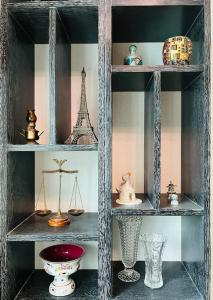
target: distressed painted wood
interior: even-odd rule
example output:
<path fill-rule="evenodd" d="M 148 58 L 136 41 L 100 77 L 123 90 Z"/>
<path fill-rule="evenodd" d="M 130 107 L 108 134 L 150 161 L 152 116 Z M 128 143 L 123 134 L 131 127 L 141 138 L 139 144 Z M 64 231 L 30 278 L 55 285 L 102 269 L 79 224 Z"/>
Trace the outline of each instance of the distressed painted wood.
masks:
<path fill-rule="evenodd" d="M 63 143 L 67 139 L 71 132 L 71 54 L 70 56 L 71 50 L 70 42 L 62 24 L 56 8 L 50 8 L 50 12 L 49 39 L 49 56 L 50 60 L 49 65 L 49 76 L 50 81 L 49 88 L 50 88 L 49 93 L 50 97 L 49 110 L 50 115 L 49 120 L 49 128 L 50 144 Z"/>
<path fill-rule="evenodd" d="M 145 274 L 145 267 L 144 262 L 136 262 L 135 269 L 141 274 L 141 278 L 138 282 L 126 284 L 126 283 L 120 281 L 117 276 L 118 272 L 124 268 L 121 262 L 113 262 L 113 299 L 118 299 L 122 300 L 127 299 L 135 299 L 146 300 L 150 299 L 155 300 L 181 300 L 185 299 L 190 300 L 201 300 L 203 299 L 201 295 L 196 288 L 190 277 L 187 273 L 182 263 L 178 262 L 163 262 L 162 269 L 163 278 L 164 282 L 164 286 L 159 289 L 151 289 L 145 286 L 143 281 Z"/>
<path fill-rule="evenodd" d="M 164 72 L 189 72 L 201 72 L 204 70 L 204 66 L 201 64 L 199 65 L 188 65 L 184 66 L 170 65 L 141 65 L 137 66 L 119 65 L 113 65 L 112 67 L 112 71 L 113 73 L 128 72 L 128 73 L 132 72 L 136 73 L 141 72 L 153 72 L 157 71 Z"/>
<path fill-rule="evenodd" d="M 41 8 L 58 7 L 75 7 L 80 6 L 78 7 L 87 6 L 98 6 L 98 0 L 77 0 L 57 1 L 46 1 L 40 0 L 42 1 L 34 0 L 36 1 L 27 0 L 23 2 L 24 1 L 20 1 L 10 0 L 12 1 L 8 1 L 8 7 L 16 8 L 16 9 L 20 8 L 24 9 L 33 8 Z"/>
<path fill-rule="evenodd" d="M 204 205 L 205 214 L 204 223 L 204 240 L 205 250 L 204 252 L 205 268 L 204 294 L 207 300 L 211 297 L 210 281 L 211 273 L 212 270 L 211 265 L 211 247 L 210 224 L 210 204 L 211 198 L 210 196 L 212 192 L 210 185 L 210 180 L 211 168 L 210 161 L 211 153 L 210 155 L 211 147 L 211 110 L 211 82 L 210 65 L 211 59 L 210 55 L 211 51 L 211 14 L 210 16 L 211 8 L 211 4 L 210 0 L 205 0 L 204 13 L 204 60 L 205 66 L 204 75 L 204 116 L 205 114 L 204 125 L 205 136 L 204 145 L 205 143 L 204 152 L 204 175 L 205 179 L 204 186 L 206 197 Z"/>
<path fill-rule="evenodd" d="M 145 143 L 144 150 L 144 169 L 145 173 L 144 182 L 144 191 L 152 205 L 156 210 L 159 206 L 160 196 L 160 92 L 161 86 L 160 73 L 156 71 L 153 76 L 148 85 L 147 90 L 145 93 L 145 119 L 144 123 L 145 127 L 145 134 L 144 139 Z"/>
<path fill-rule="evenodd" d="M 149 200 L 143 195 L 145 194 L 137 194 L 137 198 L 143 199 L 143 203 L 139 205 L 129 206 L 122 205 L 118 205 L 115 201 L 117 199 L 117 195 L 113 194 L 112 210 L 112 214 L 115 215 L 131 215 L 162 216 L 166 215 L 167 216 L 191 216 L 195 215 L 202 216 L 204 215 L 204 209 L 192 201 L 184 195 L 179 195 L 179 199 L 181 199 L 180 204 L 177 206 L 173 206 L 172 207 L 170 203 L 168 203 L 167 196 L 166 194 L 161 194 L 160 199 L 160 205 L 159 209 L 154 209 L 151 204 Z"/>
<path fill-rule="evenodd" d="M 201 0 L 113 0 L 112 3 L 113 6 L 161 6 L 170 5 L 168 6 L 177 5 L 193 5 L 191 6 L 198 5 L 203 5 L 205 1 Z"/>
<path fill-rule="evenodd" d="M 7 151 L 10 152 L 23 152 L 21 151 L 27 152 L 25 151 L 43 152 L 52 151 L 50 152 L 57 151 L 97 151 L 98 149 L 98 144 L 78 145 L 16 145 L 8 144 L 7 147 Z"/>
<path fill-rule="evenodd" d="M 0 281 L 1 299 L 7 299 L 8 293 L 7 286 L 9 281 L 7 275 L 6 260 L 7 262 L 7 246 L 6 242 L 7 220 L 7 154 L 6 150 L 7 136 L 7 93 L 8 89 L 7 80 L 7 65 L 8 43 L 8 34 L 7 30 L 8 24 L 8 17 L 6 7 L 6 0 L 1 0 L 0 3 L 0 179 L 1 177 L 0 184 L 0 246 L 1 260 Z"/>
<path fill-rule="evenodd" d="M 44 270 L 37 270 L 32 273 L 31 278 L 24 287 L 22 291 L 18 294 L 16 300 L 22 300 L 20 299 L 31 300 L 51 300 L 59 298 L 54 297 L 49 294 L 49 285 L 53 280 L 52 276 L 48 275 Z M 76 300 L 98 300 L 98 287 L 97 283 L 98 279 L 98 274 L 97 270 L 79 270 L 71 276 L 74 280 L 76 285 L 76 289 L 73 295 L 63 297 L 63 300 L 67 300 L 71 299 Z"/>
<path fill-rule="evenodd" d="M 78 217 L 70 216 L 71 223 L 67 226 L 59 228 L 56 228 L 48 226 L 48 220 L 50 216 L 41 217 L 34 215 L 25 221 L 8 233 L 7 238 L 8 241 L 66 241 L 91 241 L 97 241 L 98 237 L 98 217 L 97 213 L 86 213 Z"/>
<path fill-rule="evenodd" d="M 191 26 L 200 11 L 201 11 L 202 7 L 198 6 L 171 6 L 132 6 L 128 7 L 122 6 L 114 6 L 112 9 L 112 39 L 114 43 L 118 43 L 147 42 L 163 42 L 169 37 L 180 35 L 185 35 Z M 148 28 L 148 30 L 143 30 L 143 28 Z"/>
<path fill-rule="evenodd" d="M 99 250 L 98 254 L 99 268 L 99 275 L 98 279 L 99 293 L 99 299 L 104 300 L 111 299 L 111 262 L 112 240 L 111 200 L 112 188 L 111 175 L 112 177 L 112 144 L 112 116 L 111 93 L 111 0 L 100 0 L 99 4 L 99 99 L 99 175 Z"/>

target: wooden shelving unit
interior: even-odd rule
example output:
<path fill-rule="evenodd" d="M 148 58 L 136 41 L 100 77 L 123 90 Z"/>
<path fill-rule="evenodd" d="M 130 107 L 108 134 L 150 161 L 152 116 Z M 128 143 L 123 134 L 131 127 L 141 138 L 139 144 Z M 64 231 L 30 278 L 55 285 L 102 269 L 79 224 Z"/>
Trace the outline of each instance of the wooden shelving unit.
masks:
<path fill-rule="evenodd" d="M 98 241 L 98 270 L 80 270 L 73 276 L 76 281 L 77 289 L 75 294 L 64 299 L 152 299 L 179 300 L 210 299 L 209 277 L 210 273 L 210 151 L 210 0 L 111 0 L 23 1 L 12 1 L 1 0 L 0 39 L 0 179 L 1 277 L 1 300 L 22 299 L 54 299 L 48 292 L 48 287 L 51 277 L 34 267 L 35 241 Z M 54 230 L 48 227 L 45 217 L 41 221 L 33 215 L 35 200 L 35 155 L 36 151 L 98 151 L 99 159 L 99 204 L 98 213 L 88 213 L 76 219 L 66 228 Z M 163 271 L 165 287 L 153 291 L 145 287 L 142 278 L 138 283 L 125 285 L 117 279 L 117 273 L 122 267 L 121 262 L 112 262 L 112 218 L 119 214 L 153 216 L 181 216 L 181 233 L 182 255 L 181 262 L 165 262 Z M 144 91 L 145 95 L 144 185 L 143 202 L 140 206 L 126 208 L 115 203 L 116 195 L 112 195 L 112 92 Z M 72 43 L 99 43 L 99 99 L 98 103 L 99 117 L 99 145 L 63 145 L 71 131 L 70 109 L 71 89 L 70 77 L 71 71 L 70 52 Z M 166 202 L 165 195 L 160 191 L 161 168 L 161 91 L 180 91 L 182 108 L 181 133 L 181 203 L 177 208 L 173 208 Z M 181 66 L 145 65 L 137 67 L 118 65 L 112 65 L 113 43 L 150 42 L 162 42 L 167 38 L 176 35 L 187 35 L 193 40 L 193 61 L 191 66 Z M 23 145 L 23 139 L 16 133 L 17 129 L 26 127 L 23 115 L 28 107 L 34 107 L 34 44 L 49 44 L 49 145 Z M 144 262 L 138 262 L 136 268 L 144 275 Z"/>

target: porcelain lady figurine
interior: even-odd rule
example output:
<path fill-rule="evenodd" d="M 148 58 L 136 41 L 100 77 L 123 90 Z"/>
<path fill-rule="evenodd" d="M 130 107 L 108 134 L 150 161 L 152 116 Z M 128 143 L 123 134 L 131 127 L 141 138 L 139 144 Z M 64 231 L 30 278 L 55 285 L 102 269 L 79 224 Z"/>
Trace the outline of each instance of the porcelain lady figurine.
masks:
<path fill-rule="evenodd" d="M 141 65 L 143 64 L 141 56 L 137 55 L 137 46 L 135 45 L 130 45 L 129 48 L 129 54 L 128 56 L 124 58 L 124 65 L 130 65 L 132 66 Z"/>
<path fill-rule="evenodd" d="M 117 189 L 117 191 L 119 194 L 119 199 L 116 200 L 116 203 L 126 205 L 132 205 L 139 204 L 143 201 L 141 200 L 136 198 L 134 189 L 130 181 L 131 173 L 129 172 L 122 177 L 123 182 L 121 184 L 119 189 Z"/>

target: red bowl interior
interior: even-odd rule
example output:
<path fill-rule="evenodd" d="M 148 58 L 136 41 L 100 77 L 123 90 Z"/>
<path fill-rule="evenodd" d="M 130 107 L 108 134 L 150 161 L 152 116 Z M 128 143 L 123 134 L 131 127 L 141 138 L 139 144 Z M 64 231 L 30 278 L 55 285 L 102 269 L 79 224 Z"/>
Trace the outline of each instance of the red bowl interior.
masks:
<path fill-rule="evenodd" d="M 84 253 L 85 252 L 83 248 L 77 245 L 67 244 L 59 244 L 61 245 L 57 245 L 51 246 L 42 250 L 40 253 L 40 257 L 45 260 L 52 262 L 60 262 L 71 261 L 80 258 Z"/>

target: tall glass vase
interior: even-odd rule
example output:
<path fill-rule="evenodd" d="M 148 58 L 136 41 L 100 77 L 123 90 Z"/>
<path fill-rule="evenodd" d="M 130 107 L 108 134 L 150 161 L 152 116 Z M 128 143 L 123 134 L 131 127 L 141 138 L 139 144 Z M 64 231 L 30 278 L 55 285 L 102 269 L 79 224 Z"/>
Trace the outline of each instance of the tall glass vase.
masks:
<path fill-rule="evenodd" d="M 164 236 L 159 234 L 143 234 L 141 237 L 142 242 L 145 256 L 145 275 L 144 284 L 148 287 L 153 289 L 162 287 L 163 285 L 162 270 L 162 255 L 165 243 L 166 240 Z"/>
<path fill-rule="evenodd" d="M 136 262 L 137 258 L 138 246 L 139 237 L 142 224 L 142 217 L 140 216 L 119 216 L 115 217 L 117 218 L 120 234 L 121 245 L 122 255 L 122 261 L 124 265 L 125 269 L 121 271 L 118 273 L 118 277 L 121 281 L 128 282 L 134 282 L 140 279 L 140 274 L 136 271 L 134 270 L 134 266 Z"/>

